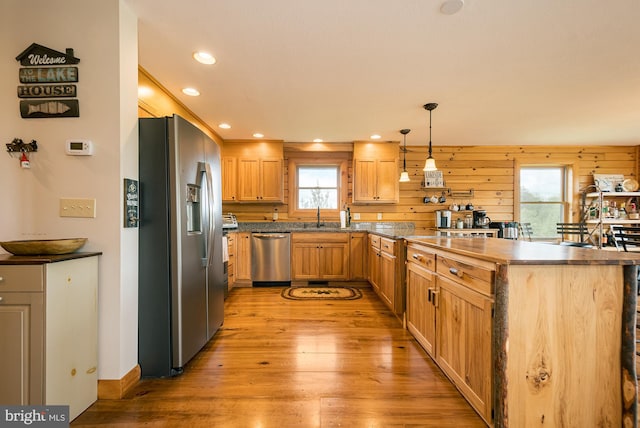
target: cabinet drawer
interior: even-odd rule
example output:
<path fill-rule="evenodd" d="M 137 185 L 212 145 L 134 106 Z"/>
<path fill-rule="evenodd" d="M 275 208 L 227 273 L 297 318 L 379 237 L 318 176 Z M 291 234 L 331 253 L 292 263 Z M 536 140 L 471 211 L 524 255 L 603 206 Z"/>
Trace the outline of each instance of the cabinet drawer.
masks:
<path fill-rule="evenodd" d="M 42 265 L 4 265 L 0 267 L 0 291 L 5 292 L 39 292 L 44 291 L 44 270 Z"/>
<path fill-rule="evenodd" d="M 381 243 L 382 237 L 381 237 L 377 235 L 369 234 L 369 245 L 377 249 L 380 249 L 381 247 Z"/>
<path fill-rule="evenodd" d="M 349 243 L 349 234 L 345 232 L 344 233 L 340 232 L 335 233 L 327 232 L 313 232 L 309 233 L 301 232 L 297 232 L 292 234 L 292 239 L 291 237 L 293 243 L 338 243 Z"/>
<path fill-rule="evenodd" d="M 380 249 L 384 252 L 391 255 L 396 255 L 396 241 L 392 239 L 385 238 L 381 238 L 380 241 Z"/>
<path fill-rule="evenodd" d="M 411 245 L 407 249 L 407 260 L 411 263 L 415 263 L 433 272 L 436 270 L 436 258 L 435 254 L 429 252 L 424 250 L 420 247 L 416 247 Z"/>
<path fill-rule="evenodd" d="M 438 256 L 436 265 L 437 267 L 436 271 L 440 275 L 448 278 L 483 294 L 490 296 L 494 294 L 494 271 L 489 269 L 460 261 L 443 256 Z"/>

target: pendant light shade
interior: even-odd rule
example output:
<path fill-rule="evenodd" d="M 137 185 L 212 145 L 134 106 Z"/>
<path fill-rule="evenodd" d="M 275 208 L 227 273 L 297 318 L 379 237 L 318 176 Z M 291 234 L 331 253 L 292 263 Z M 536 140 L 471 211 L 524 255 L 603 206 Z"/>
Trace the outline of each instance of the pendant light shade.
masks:
<path fill-rule="evenodd" d="M 404 146 L 403 151 L 404 155 L 403 162 L 403 170 L 401 174 L 399 182 L 409 182 L 410 178 L 408 173 L 406 169 L 406 136 L 410 131 L 410 129 L 402 129 L 399 133 L 403 134 L 404 142 Z"/>
<path fill-rule="evenodd" d="M 422 171 L 436 171 L 437 169 L 435 161 L 432 156 L 432 152 L 431 129 L 431 112 L 439 105 L 436 103 L 428 103 L 424 105 L 425 109 L 429 111 L 429 139 L 428 158 L 426 159 L 425 166 Z"/>

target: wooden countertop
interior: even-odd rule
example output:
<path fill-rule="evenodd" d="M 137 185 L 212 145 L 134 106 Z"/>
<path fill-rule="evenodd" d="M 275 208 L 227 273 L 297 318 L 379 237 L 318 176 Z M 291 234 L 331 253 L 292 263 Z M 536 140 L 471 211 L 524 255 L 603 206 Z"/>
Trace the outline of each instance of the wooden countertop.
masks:
<path fill-rule="evenodd" d="M 452 238 L 442 237 L 438 238 L 412 237 L 404 237 L 410 243 L 416 243 L 435 248 L 443 249 L 453 253 L 501 264 L 562 265 L 570 264 L 579 265 L 640 265 L 640 253 L 633 253 L 603 251 L 594 249 L 565 246 L 547 243 L 540 243 L 502 239 L 458 238 Z"/>
<path fill-rule="evenodd" d="M 63 261 L 95 256 L 101 255 L 103 252 L 78 252 L 62 255 L 48 255 L 26 256 L 19 256 L 8 254 L 4 254 L 0 255 L 0 265 L 34 265 L 52 263 Z"/>

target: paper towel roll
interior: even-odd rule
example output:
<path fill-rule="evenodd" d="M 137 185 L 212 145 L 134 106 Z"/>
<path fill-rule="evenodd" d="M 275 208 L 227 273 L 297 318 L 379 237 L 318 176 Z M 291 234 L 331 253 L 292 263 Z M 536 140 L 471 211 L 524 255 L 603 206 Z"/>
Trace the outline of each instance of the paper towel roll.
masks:
<path fill-rule="evenodd" d="M 344 211 L 340 211 L 340 222 L 341 228 L 346 228 L 346 212 Z"/>

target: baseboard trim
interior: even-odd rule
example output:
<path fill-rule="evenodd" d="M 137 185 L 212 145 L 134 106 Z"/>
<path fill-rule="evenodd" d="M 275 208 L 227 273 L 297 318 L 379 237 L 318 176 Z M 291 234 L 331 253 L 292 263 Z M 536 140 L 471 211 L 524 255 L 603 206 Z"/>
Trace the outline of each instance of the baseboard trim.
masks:
<path fill-rule="evenodd" d="M 98 399 L 121 399 L 137 384 L 141 377 L 141 369 L 139 365 L 135 365 L 122 379 L 98 379 Z"/>

